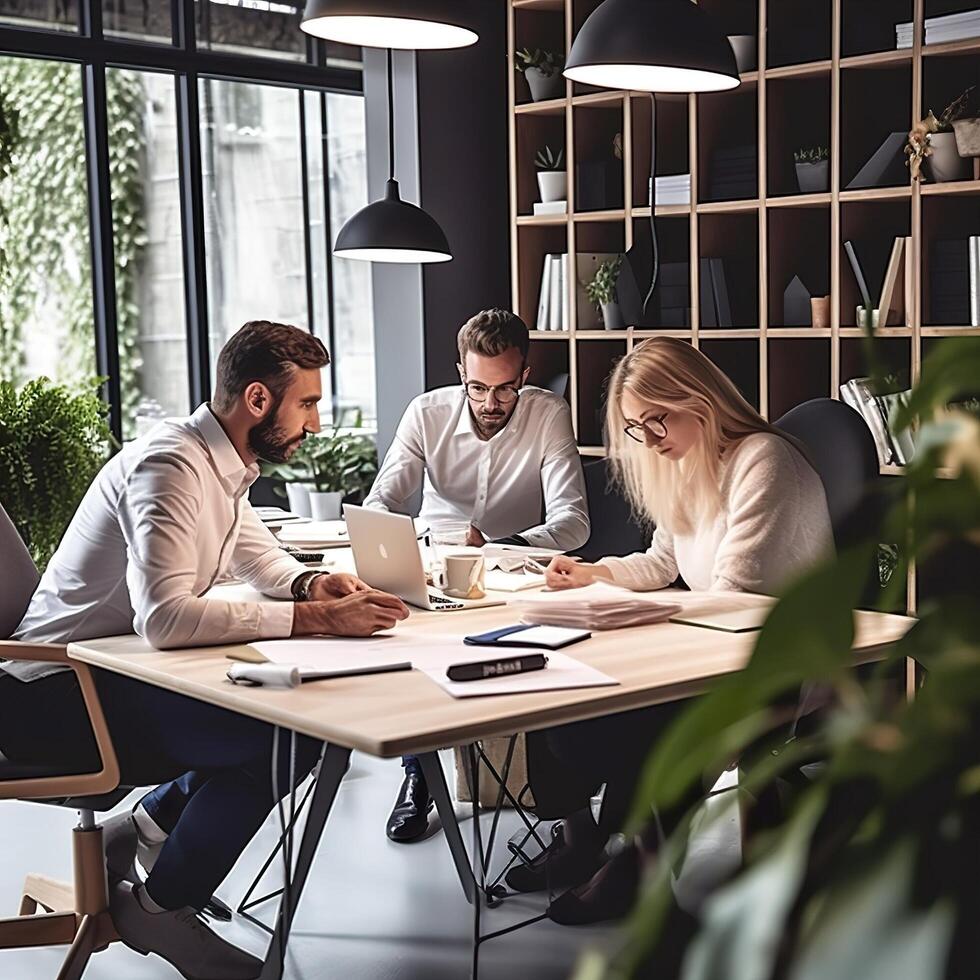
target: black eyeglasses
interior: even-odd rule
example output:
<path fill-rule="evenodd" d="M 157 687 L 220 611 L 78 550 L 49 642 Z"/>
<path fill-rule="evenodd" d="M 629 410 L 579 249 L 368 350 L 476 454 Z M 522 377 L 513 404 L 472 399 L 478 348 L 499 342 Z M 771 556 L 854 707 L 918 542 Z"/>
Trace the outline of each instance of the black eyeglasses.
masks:
<path fill-rule="evenodd" d="M 512 383 L 497 385 L 487 385 L 474 381 L 465 383 L 467 397 L 473 402 L 482 403 L 487 400 L 492 391 L 500 404 L 510 404 L 518 399 L 520 391 L 518 386 Z"/>
<path fill-rule="evenodd" d="M 667 428 L 664 421 L 669 413 L 664 413 L 663 415 L 640 422 L 627 420 L 627 424 L 624 428 L 624 434 L 635 441 L 644 444 L 650 443 L 655 444 L 660 442 L 667 437 Z"/>

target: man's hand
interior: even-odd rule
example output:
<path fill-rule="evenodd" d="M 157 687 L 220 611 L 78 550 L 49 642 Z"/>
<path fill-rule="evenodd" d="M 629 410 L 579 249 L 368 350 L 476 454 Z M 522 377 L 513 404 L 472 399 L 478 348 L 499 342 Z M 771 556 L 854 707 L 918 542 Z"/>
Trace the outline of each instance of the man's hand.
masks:
<path fill-rule="evenodd" d="M 486 543 L 486 539 L 475 525 L 470 524 L 468 530 L 465 543 L 467 547 L 483 547 Z"/>
<path fill-rule="evenodd" d="M 314 579 L 310 592 L 310 601 L 323 601 L 348 595 L 358 592 L 371 591 L 369 586 L 354 575 L 347 573 L 337 573 L 333 574 L 322 574 Z"/>
<path fill-rule="evenodd" d="M 330 634 L 339 636 L 368 637 L 379 631 L 393 628 L 397 622 L 407 618 L 410 612 L 401 599 L 389 594 L 372 590 L 353 592 L 345 596 L 324 601 L 312 601 L 295 604 L 292 636 Z"/>

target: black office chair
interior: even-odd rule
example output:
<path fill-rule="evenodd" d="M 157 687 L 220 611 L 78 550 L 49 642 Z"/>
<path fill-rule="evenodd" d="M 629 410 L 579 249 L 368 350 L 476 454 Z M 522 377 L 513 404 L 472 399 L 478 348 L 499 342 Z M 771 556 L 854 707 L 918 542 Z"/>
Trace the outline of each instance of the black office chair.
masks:
<path fill-rule="evenodd" d="M 604 556 L 623 556 L 646 550 L 650 546 L 650 531 L 640 524 L 632 513 L 629 502 L 611 482 L 610 464 L 606 458 L 600 458 L 587 463 L 583 466 L 591 531 L 588 541 L 573 554 L 587 561 L 595 561 Z"/>

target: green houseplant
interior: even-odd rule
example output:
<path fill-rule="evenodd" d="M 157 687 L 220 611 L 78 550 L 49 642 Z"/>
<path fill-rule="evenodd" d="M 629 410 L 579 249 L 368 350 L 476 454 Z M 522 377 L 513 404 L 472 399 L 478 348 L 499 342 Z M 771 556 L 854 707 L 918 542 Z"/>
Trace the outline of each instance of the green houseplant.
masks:
<path fill-rule="evenodd" d="M 742 759 L 739 794 L 757 798 L 814 759 L 779 819 L 747 841 L 742 867 L 693 916 L 678 909 L 669 876 L 683 861 L 686 829 L 669 839 L 647 877 L 631 921 L 616 948 L 584 959 L 577 979 L 661 976 L 692 980 L 792 980 L 889 977 L 893 980 L 973 980 L 980 957 L 976 912 L 980 906 L 977 843 L 980 838 L 980 617 L 976 573 L 980 560 L 980 415 L 974 393 L 980 370 L 980 337 L 942 341 L 923 362 L 921 377 L 898 422 L 918 421 L 918 452 L 903 477 L 890 482 L 880 505 L 861 515 L 864 539 L 804 577 L 781 597 L 760 633 L 749 666 L 700 697 L 660 742 L 644 774 L 631 819 L 631 830 L 649 818 L 649 806 L 670 806 L 707 772 L 718 772 L 734 759 Z M 944 573 L 930 598 L 919 606 L 918 621 L 862 686 L 850 670 L 855 609 L 878 541 L 902 541 L 909 557 Z M 834 708 L 788 741 L 785 706 L 808 681 L 828 684 L 837 694 Z M 894 695 L 894 674 L 903 675 L 907 657 L 927 672 L 912 701 Z M 906 576 L 895 573 L 881 596 L 884 609 L 902 604 Z"/>
<path fill-rule="evenodd" d="M 798 186 L 801 193 L 822 193 L 829 190 L 829 149 L 822 146 L 799 148 L 794 154 L 795 166 Z"/>
<path fill-rule="evenodd" d="M 606 329 L 620 329 L 625 326 L 617 299 L 616 286 L 622 263 L 622 256 L 600 263 L 592 279 L 584 284 L 586 295 L 595 308 L 601 312 Z"/>
<path fill-rule="evenodd" d="M 43 377 L 28 382 L 18 389 L 10 382 L 0 382 L 0 501 L 27 545 L 36 564 L 43 570 L 53 554 L 75 510 L 93 479 L 108 457 L 112 438 L 107 421 L 107 408 L 98 393 L 99 381 L 92 381 L 87 389 L 72 391 Z"/>
<path fill-rule="evenodd" d="M 263 475 L 281 482 L 276 491 L 288 497 L 290 510 L 317 520 L 339 519 L 341 513 L 341 503 L 345 497 L 362 498 L 370 488 L 377 473 L 377 449 L 374 441 L 366 435 L 358 435 L 338 426 L 327 433 L 308 436 L 286 464 L 263 464 Z M 354 428 L 359 428 L 361 423 L 359 414 Z"/>
<path fill-rule="evenodd" d="M 565 88 L 564 77 L 561 73 L 563 62 L 559 56 L 548 50 L 523 48 L 515 52 L 515 69 L 523 74 L 528 84 L 532 100 L 536 102 L 548 99 L 563 97 Z"/>

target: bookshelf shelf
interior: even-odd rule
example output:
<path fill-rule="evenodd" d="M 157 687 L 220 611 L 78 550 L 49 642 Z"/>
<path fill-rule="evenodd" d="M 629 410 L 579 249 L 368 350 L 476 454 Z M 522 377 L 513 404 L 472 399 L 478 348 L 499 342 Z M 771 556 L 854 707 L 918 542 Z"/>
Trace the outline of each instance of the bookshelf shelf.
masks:
<path fill-rule="evenodd" d="M 564 297 L 569 309 L 568 331 L 533 330 L 531 350 L 532 381 L 568 374 L 567 395 L 582 455 L 601 457 L 603 388 L 614 361 L 648 338 L 670 336 L 692 343 L 718 364 L 767 418 L 774 419 L 811 397 L 839 397 L 839 385 L 866 372 L 864 333 L 855 323 L 860 294 L 842 243 L 854 241 L 872 293 L 878 294 L 895 237 L 912 239 L 908 310 L 903 302 L 898 323 L 878 329 L 880 352 L 890 372 L 914 382 L 930 349 L 944 338 L 980 337 L 968 314 L 946 323 L 933 319 L 930 281 L 935 242 L 980 233 L 980 166 L 957 182 L 912 184 L 902 161 L 871 186 L 848 187 L 891 132 L 905 134 L 914 120 L 929 107 L 939 110 L 980 77 L 980 38 L 896 50 L 896 24 L 914 23 L 914 37 L 923 38 L 923 19 L 980 5 L 980 0 L 699 0 L 718 20 L 726 34 L 755 36 L 759 61 L 742 74 L 739 89 L 697 96 L 659 95 L 656 108 L 657 177 L 691 174 L 691 203 L 655 205 L 662 277 L 646 319 L 624 330 L 608 331 L 580 293 L 578 266 L 650 241 L 651 100 L 648 93 L 607 91 L 567 82 L 564 97 L 533 104 L 523 77 L 511 70 L 510 109 L 511 248 L 513 307 L 532 328 L 536 327 L 544 255 L 564 252 L 571 256 Z M 532 45 L 566 53 L 571 40 L 601 0 L 509 0 L 508 50 L 512 70 L 516 48 Z M 533 154 L 546 142 L 566 149 L 569 214 L 533 216 L 538 193 Z M 811 295 L 830 294 L 830 324 L 819 329 L 786 320 L 785 287 L 798 274 Z M 828 189 L 800 193 L 793 152 L 807 145 L 829 147 L 831 162 Z M 616 197 L 582 206 L 580 163 L 609 163 Z M 710 259 L 721 259 L 734 326 L 719 326 Z M 909 607 L 913 611 L 932 578 L 910 576 Z M 881 475 L 899 476 L 903 468 L 888 466 Z"/>

